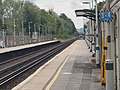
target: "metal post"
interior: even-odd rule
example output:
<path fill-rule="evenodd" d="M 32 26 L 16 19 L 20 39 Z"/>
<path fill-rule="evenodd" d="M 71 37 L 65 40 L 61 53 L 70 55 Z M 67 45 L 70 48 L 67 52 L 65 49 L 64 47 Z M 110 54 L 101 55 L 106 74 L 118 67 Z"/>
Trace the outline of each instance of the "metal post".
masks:
<path fill-rule="evenodd" d="M 90 35 L 92 35 L 92 18 L 91 16 L 90 25 Z M 92 52 L 92 36 L 90 36 L 90 52 Z M 89 9 L 91 9 L 91 3 L 89 3 Z"/>
<path fill-rule="evenodd" d="M 4 21 L 4 14 L 2 6 L 2 0 L 0 0 L 0 9 L 1 7 L 0 12 L 1 24 L 5 25 L 3 24 L 5 24 Z M 3 47 L 5 47 L 5 32 L 3 28 L 2 35 L 2 43 L 3 41 L 2 46 Z"/>
<path fill-rule="evenodd" d="M 99 68 L 100 64 L 100 55 L 99 57 L 100 53 L 99 55 L 100 51 L 98 39 L 98 35 L 99 37 L 98 32 L 99 32 L 98 29 L 99 31 L 98 24 L 98 13 L 97 0 L 95 0 L 95 4 L 96 8 L 95 7 L 96 15 L 96 64 Z"/>
<path fill-rule="evenodd" d="M 42 30 L 43 28 L 41 24 L 41 31 L 40 36 L 44 36 L 41 34 L 43 33 Z"/>
<path fill-rule="evenodd" d="M 38 24 L 38 27 L 39 31 L 38 36 L 39 40 L 37 41 L 40 41 L 40 24 Z"/>
<path fill-rule="evenodd" d="M 107 24 L 107 29 L 108 27 L 107 33 L 108 33 L 107 37 L 108 49 L 108 53 L 106 63 L 106 90 L 114 90 L 114 78 L 113 65 L 113 60 L 111 58 L 111 40 L 110 27 L 110 21 L 108 21 Z M 106 4 L 107 2 L 107 10 L 110 11 L 110 0 L 107 0 Z"/>
<path fill-rule="evenodd" d="M 3 49 L 5 46 L 5 30 L 4 28 L 2 32 L 3 36 Z M 3 16 L 2 22 L 3 26 L 5 23 L 4 18 L 4 14 Z"/>
<path fill-rule="evenodd" d="M 49 35 L 51 41 L 52 39 L 52 33 L 50 29 L 50 26 L 49 29 Z"/>
<path fill-rule="evenodd" d="M 44 39 L 46 42 L 46 34 L 47 36 L 46 31 L 46 27 L 44 25 L 44 37 L 45 35 Z"/>
<path fill-rule="evenodd" d="M 90 52 L 92 52 L 92 37 L 90 36 L 88 36 L 89 42 L 88 40 Z M 92 33 L 92 20 L 89 20 L 89 25 L 90 33 L 87 33 L 91 35 Z M 83 4 L 89 4 L 89 9 L 91 9 L 91 2 L 83 2 Z"/>
<path fill-rule="evenodd" d="M 92 35 L 93 33 L 92 42 L 92 51 L 93 55 L 92 55 L 94 58 L 95 54 L 95 36 L 94 38 L 95 33 L 94 26 L 94 21 L 93 24 L 93 30 Z"/>
<path fill-rule="evenodd" d="M 2 20 L 2 0 L 0 0 L 0 17 Z"/>
<path fill-rule="evenodd" d="M 22 30 L 23 42 L 22 42 L 24 45 L 24 21 L 22 19 Z"/>
<path fill-rule="evenodd" d="M 48 27 L 46 25 L 46 37 L 48 41 Z"/>
<path fill-rule="evenodd" d="M 45 26 L 43 26 L 43 32 L 44 42 L 45 40 Z"/>
<path fill-rule="evenodd" d="M 29 24 L 29 38 L 30 36 L 30 27 L 31 29 L 30 25 L 30 21 Z"/>
<path fill-rule="evenodd" d="M 14 17 L 14 45 L 16 45 L 16 29 L 15 31 L 16 27 L 16 21 Z"/>
<path fill-rule="evenodd" d="M 95 44 L 94 37 L 95 33 L 94 30 L 94 26 L 92 29 L 92 35 L 93 33 L 92 40 L 92 51 L 93 55 L 91 56 L 95 56 Z M 92 1 L 92 11 L 93 9 L 94 4 L 93 6 L 93 0 Z M 92 27 L 93 25 L 93 21 L 91 25 Z"/>
<path fill-rule="evenodd" d="M 22 44 L 25 44 L 25 39 L 24 26 L 24 21 L 25 21 L 22 16 L 22 32 L 23 40 Z M 21 7 L 22 13 L 23 16 L 23 9 L 25 1 L 23 0 L 23 3 Z"/>
<path fill-rule="evenodd" d="M 1 19 L 0 24 L 2 24 L 2 0 L 0 0 L 0 21 Z"/>
<path fill-rule="evenodd" d="M 48 40 L 50 40 L 50 35 L 49 26 L 48 29 Z"/>
<path fill-rule="evenodd" d="M 44 38 L 44 29 L 43 31 L 44 28 L 42 24 L 42 38 Z"/>
<path fill-rule="evenodd" d="M 34 23 L 34 34 L 36 31 L 36 25 Z"/>
<path fill-rule="evenodd" d="M 90 52 L 92 52 L 92 36 L 90 36 Z M 90 35 L 92 35 L 92 20 L 90 20 Z"/>
<path fill-rule="evenodd" d="M 40 24 L 39 26 L 39 39 L 40 37 Z"/>
<path fill-rule="evenodd" d="M 30 35 L 31 37 L 30 28 L 31 30 L 30 23 L 32 22 L 29 22 L 29 43 L 31 43 L 31 40 Z"/>
<path fill-rule="evenodd" d="M 36 37 L 35 39 L 36 34 L 35 36 L 36 32 L 36 24 L 34 22 L 34 32 L 33 36 L 35 41 L 33 42 L 36 42 Z"/>
<path fill-rule="evenodd" d="M 105 66 L 106 55 L 106 51 L 105 47 L 106 49 L 105 42 L 105 35 L 104 22 L 101 22 L 102 36 L 102 48 L 101 61 L 101 66 L 100 70 L 101 68 L 100 72 L 101 70 L 100 75 L 100 81 L 101 85 L 105 85 L 106 83 L 106 75 L 105 77 L 106 74 L 105 69 L 106 71 Z"/>

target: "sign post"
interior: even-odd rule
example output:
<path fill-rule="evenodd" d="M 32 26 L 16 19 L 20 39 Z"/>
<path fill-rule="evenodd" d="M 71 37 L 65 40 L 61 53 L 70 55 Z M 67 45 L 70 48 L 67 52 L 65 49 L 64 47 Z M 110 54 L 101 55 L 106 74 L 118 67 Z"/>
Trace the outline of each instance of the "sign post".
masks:
<path fill-rule="evenodd" d="M 99 19 L 101 22 L 102 23 L 102 27 L 103 27 L 103 23 L 104 21 L 107 22 L 108 29 L 107 33 L 108 31 L 107 42 L 107 47 L 104 42 L 105 38 L 104 30 L 102 36 L 103 37 L 102 40 L 102 53 L 101 68 L 101 81 L 100 79 L 101 83 L 101 84 L 105 84 L 106 82 L 106 90 L 113 90 L 113 81 L 115 80 L 112 80 L 113 78 L 112 79 L 113 75 L 113 63 L 111 59 L 110 54 L 111 53 L 110 50 L 110 45 L 111 41 L 110 36 L 110 20 L 111 22 L 113 18 L 112 13 L 113 12 L 106 10 L 108 11 L 100 12 L 99 15 Z M 106 54 L 106 49 L 108 54 L 107 56 Z"/>

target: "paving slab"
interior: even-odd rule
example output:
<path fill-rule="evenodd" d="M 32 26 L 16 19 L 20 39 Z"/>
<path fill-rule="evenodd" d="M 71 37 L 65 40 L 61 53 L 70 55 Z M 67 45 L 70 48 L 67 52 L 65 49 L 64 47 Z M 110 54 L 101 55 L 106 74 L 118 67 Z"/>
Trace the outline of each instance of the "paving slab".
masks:
<path fill-rule="evenodd" d="M 62 52 L 49 61 L 49 62 L 41 67 L 32 75 L 27 79 L 11 90 L 105 90 L 104 86 L 101 86 L 100 83 L 100 71 L 94 64 L 91 60 L 90 61 L 92 54 L 87 47 L 87 46 L 84 40 L 78 40 L 76 41 Z"/>
<path fill-rule="evenodd" d="M 96 67 L 94 63 L 90 61 L 94 58 L 91 58 L 92 55 L 87 48 L 86 44 L 83 40 L 79 40 L 75 43 L 77 44 L 73 52 L 68 59 L 62 70 L 56 80 L 51 87 L 50 90 L 105 90 L 105 87 L 100 85 L 100 70 L 97 68 Z"/>
<path fill-rule="evenodd" d="M 54 75 L 61 65 L 66 59 L 70 53 L 71 52 L 72 52 L 76 42 L 74 43 L 69 46 L 69 47 L 64 50 L 59 54 L 57 55 L 53 58 L 47 63 L 41 67 L 33 74 L 21 83 L 12 89 L 13 90 L 43 90 L 43 89 L 51 79 Z"/>

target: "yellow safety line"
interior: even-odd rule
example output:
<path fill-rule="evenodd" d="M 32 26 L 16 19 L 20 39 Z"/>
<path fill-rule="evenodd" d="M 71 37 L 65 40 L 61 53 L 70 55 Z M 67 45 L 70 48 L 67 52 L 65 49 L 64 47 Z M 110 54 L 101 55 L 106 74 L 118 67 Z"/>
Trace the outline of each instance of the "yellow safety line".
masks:
<path fill-rule="evenodd" d="M 70 55 L 69 56 L 68 55 L 66 59 L 59 69 L 54 77 L 46 88 L 45 90 L 50 90 L 51 87 L 54 83 L 61 71 L 63 67 L 67 61 L 67 59 L 68 59 Z"/>
<path fill-rule="evenodd" d="M 50 90 L 50 89 L 56 80 L 60 73 L 63 67 L 67 61 L 70 56 L 73 52 L 77 44 L 76 44 L 73 49 L 71 53 L 69 54 L 65 60 L 56 73 L 56 74 L 52 80 L 50 82 L 45 89 L 46 90 Z"/>

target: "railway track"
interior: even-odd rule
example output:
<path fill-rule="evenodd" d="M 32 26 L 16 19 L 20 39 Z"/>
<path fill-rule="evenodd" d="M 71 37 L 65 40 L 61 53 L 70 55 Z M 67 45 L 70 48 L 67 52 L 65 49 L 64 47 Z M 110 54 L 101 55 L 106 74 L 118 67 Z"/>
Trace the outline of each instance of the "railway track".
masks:
<path fill-rule="evenodd" d="M 17 58 L 17 63 L 15 60 L 11 60 L 15 62 L 14 64 L 12 63 L 9 67 L 5 67 L 5 66 L 0 68 L 0 88 L 5 88 L 6 85 L 13 80 L 17 80 L 17 77 L 21 77 L 19 76 L 22 75 L 24 73 L 25 73 L 41 63 L 43 63 L 43 64 L 48 61 L 48 59 L 52 58 L 52 57 L 61 51 L 68 46 L 73 42 L 75 41 L 73 40 L 69 41 L 63 43 L 60 43 L 60 44 L 53 47 L 46 48 L 48 49 L 46 51 L 45 49 L 41 51 L 37 51 L 37 52 L 33 54 L 28 54 L 30 55 L 22 57 L 18 59 Z M 7 65 L 9 64 L 7 63 L 11 64 L 9 63 L 11 62 L 7 62 L 2 64 Z M 4 90 L 6 89 L 1 89 Z"/>

